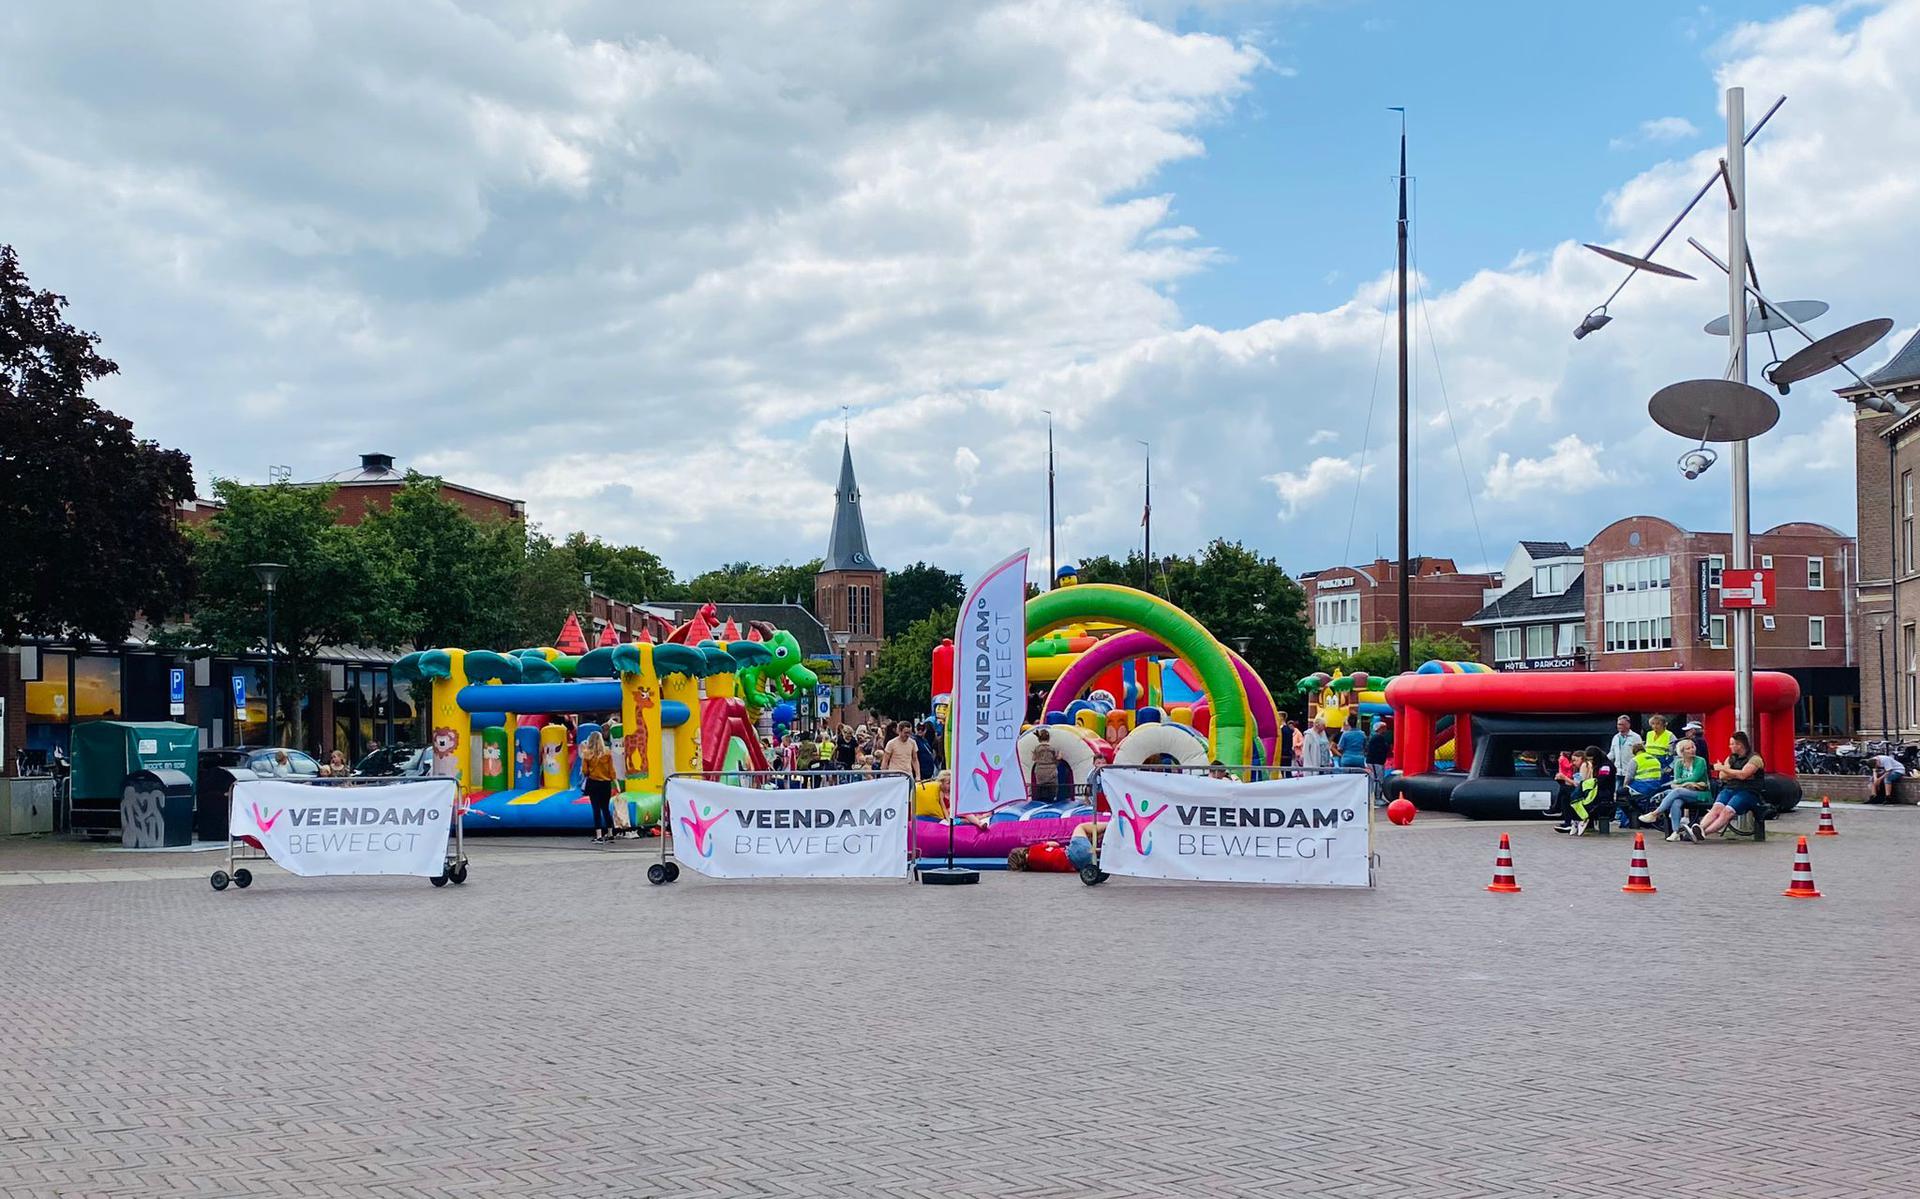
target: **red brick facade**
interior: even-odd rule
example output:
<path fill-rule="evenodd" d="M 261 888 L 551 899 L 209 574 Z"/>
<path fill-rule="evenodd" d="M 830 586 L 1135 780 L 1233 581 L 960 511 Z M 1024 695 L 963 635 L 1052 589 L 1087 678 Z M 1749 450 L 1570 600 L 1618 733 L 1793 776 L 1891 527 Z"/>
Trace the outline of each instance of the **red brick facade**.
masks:
<path fill-rule="evenodd" d="M 1364 566 L 1327 568 L 1301 579 L 1308 598 L 1307 618 L 1317 645 L 1349 650 L 1363 644 L 1397 641 L 1399 616 L 1399 570 L 1397 561 L 1381 559 Z M 1475 641 L 1478 636 L 1461 624 L 1483 607 L 1485 590 L 1497 584 L 1498 575 L 1460 572 L 1451 558 L 1422 557 L 1414 560 L 1409 585 L 1412 634 L 1447 633 Z M 1358 620 L 1329 617 L 1331 612 L 1345 614 L 1336 605 L 1351 596 Z"/>

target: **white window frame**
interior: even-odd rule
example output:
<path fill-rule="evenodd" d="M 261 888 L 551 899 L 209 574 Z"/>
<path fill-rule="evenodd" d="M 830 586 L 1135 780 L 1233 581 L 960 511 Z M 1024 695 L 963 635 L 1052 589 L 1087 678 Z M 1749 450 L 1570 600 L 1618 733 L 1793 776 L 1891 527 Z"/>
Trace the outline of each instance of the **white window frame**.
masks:
<path fill-rule="evenodd" d="M 1760 557 L 1759 567 L 1763 569 L 1771 569 L 1774 565 L 1772 554 L 1762 554 Z"/>
<path fill-rule="evenodd" d="M 1711 615 L 1710 620 L 1710 648 L 1717 649 L 1724 649 L 1728 648 L 1727 631 L 1727 617 L 1723 615 Z"/>
<path fill-rule="evenodd" d="M 1825 574 L 1825 557 L 1811 556 L 1807 559 L 1808 569 L 1808 590 L 1818 591 L 1825 590 L 1824 578 Z"/>
<path fill-rule="evenodd" d="M 1553 657 L 1555 650 L 1556 627 L 1550 624 L 1531 624 L 1526 627 L 1525 645 L 1527 658 L 1532 659 Z"/>
<path fill-rule="evenodd" d="M 1725 555 L 1714 554 L 1708 556 L 1709 570 L 1709 588 L 1716 590 L 1720 587 L 1726 563 Z"/>
<path fill-rule="evenodd" d="M 1762 616 L 1762 627 L 1766 630 L 1771 630 L 1775 629 L 1775 617 L 1771 614 L 1766 614 Z"/>
<path fill-rule="evenodd" d="M 1826 649 L 1825 620 L 1824 616 L 1808 616 L 1808 645 L 1810 649 Z"/>
<path fill-rule="evenodd" d="M 1524 643 L 1522 626 L 1517 626 L 1495 627 L 1494 634 L 1494 657 L 1496 662 L 1521 660 Z"/>

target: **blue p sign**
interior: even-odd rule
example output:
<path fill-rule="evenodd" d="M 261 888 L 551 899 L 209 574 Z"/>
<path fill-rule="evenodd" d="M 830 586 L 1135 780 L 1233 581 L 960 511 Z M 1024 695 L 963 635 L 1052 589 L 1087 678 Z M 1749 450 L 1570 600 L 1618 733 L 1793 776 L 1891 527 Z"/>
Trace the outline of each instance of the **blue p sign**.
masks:
<path fill-rule="evenodd" d="M 175 667 L 169 670 L 169 700 L 170 714 L 174 716 L 185 715 L 186 684 L 186 673 L 184 668 Z"/>
<path fill-rule="evenodd" d="M 233 705 L 237 721 L 244 721 L 246 717 L 247 703 L 247 689 L 245 676 L 235 673 L 231 678 Z"/>

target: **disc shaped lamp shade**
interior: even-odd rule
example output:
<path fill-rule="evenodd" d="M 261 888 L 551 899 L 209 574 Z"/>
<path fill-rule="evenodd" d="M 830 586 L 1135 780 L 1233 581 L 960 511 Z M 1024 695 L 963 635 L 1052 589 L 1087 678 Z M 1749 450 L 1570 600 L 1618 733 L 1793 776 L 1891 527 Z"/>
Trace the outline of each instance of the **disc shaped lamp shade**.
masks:
<path fill-rule="evenodd" d="M 1820 374 L 1858 355 L 1882 340 L 1893 328 L 1894 322 L 1887 318 L 1875 318 L 1843 329 L 1819 339 L 1779 364 L 1769 373 L 1769 380 L 1783 391 L 1788 385 Z"/>
<path fill-rule="evenodd" d="M 1748 310 L 1747 329 L 1749 335 L 1791 328 L 1792 321 L 1802 323 L 1816 319 L 1828 311 L 1829 304 L 1816 300 L 1790 300 L 1766 307 L 1755 305 Z M 1730 327 L 1729 316 L 1721 315 L 1706 324 L 1703 329 L 1709 335 L 1723 337 L 1728 335 Z"/>
<path fill-rule="evenodd" d="M 1609 259 L 1634 269 L 1664 276 L 1686 280 L 1693 280 L 1695 276 L 1661 264 L 1617 250 L 1588 243 L 1582 243 L 1589 249 Z"/>
<path fill-rule="evenodd" d="M 287 568 L 286 564 L 267 562 L 259 562 L 250 564 L 266 591 L 271 592 L 276 590 L 278 580 Z"/>
<path fill-rule="evenodd" d="M 1763 391 L 1749 385 L 1721 379 L 1697 379 L 1673 384 L 1657 392 L 1649 402 L 1650 417 L 1664 429 L 1694 441 L 1733 442 L 1751 439 L 1767 432 L 1779 421 L 1779 405 Z"/>

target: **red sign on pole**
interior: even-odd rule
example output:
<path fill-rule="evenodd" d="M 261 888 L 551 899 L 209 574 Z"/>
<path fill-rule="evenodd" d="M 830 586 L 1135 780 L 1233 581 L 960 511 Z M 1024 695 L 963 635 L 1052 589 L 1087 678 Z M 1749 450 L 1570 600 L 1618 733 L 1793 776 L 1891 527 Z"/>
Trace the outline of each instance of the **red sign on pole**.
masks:
<path fill-rule="evenodd" d="M 1749 569 L 1741 570 L 1727 569 L 1722 572 L 1721 591 L 1722 608 L 1766 608 L 1773 606 L 1774 586 L 1773 571 L 1769 569 Z"/>

